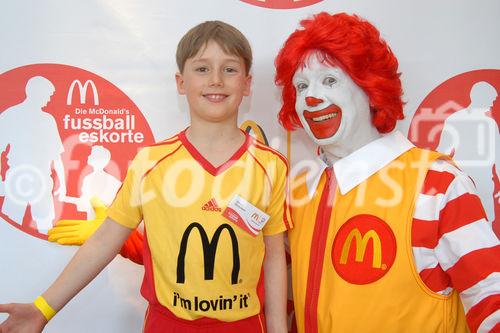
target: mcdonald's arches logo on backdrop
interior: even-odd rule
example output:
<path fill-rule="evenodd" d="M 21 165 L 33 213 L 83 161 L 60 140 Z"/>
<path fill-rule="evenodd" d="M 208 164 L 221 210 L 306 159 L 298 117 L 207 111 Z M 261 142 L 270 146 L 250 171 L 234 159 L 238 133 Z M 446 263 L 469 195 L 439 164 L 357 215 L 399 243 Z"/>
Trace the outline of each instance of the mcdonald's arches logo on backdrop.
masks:
<path fill-rule="evenodd" d="M 355 284 L 367 284 L 378 280 L 384 276 L 391 268 L 396 256 L 396 242 L 395 237 L 390 227 L 381 219 L 375 216 L 363 214 L 354 216 L 341 226 L 335 238 L 332 250 L 332 258 L 334 267 L 337 272 L 345 281 Z"/>
<path fill-rule="evenodd" d="M 80 80 L 75 79 L 71 84 L 69 89 L 68 91 L 66 103 L 67 105 L 71 105 L 72 103 L 73 96 L 74 92 L 74 87 L 77 86 L 78 88 L 80 99 L 80 103 L 82 104 L 86 104 L 87 100 L 87 92 L 89 85 L 92 89 L 94 104 L 95 105 L 99 105 L 99 98 L 97 90 L 95 83 L 91 80 L 87 80 L 82 86 L 82 84 Z"/>

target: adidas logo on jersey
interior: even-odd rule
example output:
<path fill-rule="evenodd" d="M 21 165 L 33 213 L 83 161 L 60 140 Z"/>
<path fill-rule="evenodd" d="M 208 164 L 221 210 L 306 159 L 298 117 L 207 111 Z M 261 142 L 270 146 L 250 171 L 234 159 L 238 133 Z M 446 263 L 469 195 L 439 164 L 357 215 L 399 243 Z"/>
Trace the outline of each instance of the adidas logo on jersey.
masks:
<path fill-rule="evenodd" d="M 217 204 L 214 198 L 213 198 L 207 202 L 207 203 L 203 205 L 202 210 L 208 211 L 221 212 L 222 210 Z"/>

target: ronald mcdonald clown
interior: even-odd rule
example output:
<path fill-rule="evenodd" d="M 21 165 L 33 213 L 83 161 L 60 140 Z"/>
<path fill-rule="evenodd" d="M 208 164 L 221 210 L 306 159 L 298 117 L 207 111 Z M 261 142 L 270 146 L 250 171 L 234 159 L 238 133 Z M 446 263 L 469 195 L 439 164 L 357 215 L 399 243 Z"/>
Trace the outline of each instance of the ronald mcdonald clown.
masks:
<path fill-rule="evenodd" d="M 488 222 L 471 180 L 453 165 L 450 159 L 438 153 L 417 148 L 395 129 L 396 121 L 402 119 L 402 92 L 397 59 L 373 25 L 355 15 L 322 13 L 301 22 L 301 27 L 290 35 L 276 59 L 276 84 L 282 87 L 283 104 L 279 116 L 281 124 L 290 131 L 300 126 L 320 148 L 321 156 L 304 172 L 299 174 L 292 183 L 291 201 L 295 228 L 288 233 L 292 260 L 292 280 L 296 319 L 298 331 L 307 333 L 360 332 L 394 333 L 405 332 L 500 332 L 500 244 Z"/>

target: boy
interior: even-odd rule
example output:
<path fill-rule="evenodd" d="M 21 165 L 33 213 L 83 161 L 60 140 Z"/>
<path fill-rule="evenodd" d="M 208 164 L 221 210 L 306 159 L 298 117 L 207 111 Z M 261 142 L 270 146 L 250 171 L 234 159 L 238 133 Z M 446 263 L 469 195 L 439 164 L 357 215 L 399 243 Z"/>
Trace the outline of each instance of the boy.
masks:
<path fill-rule="evenodd" d="M 112 260 L 133 229 L 143 220 L 145 224 L 144 260 L 145 274 L 141 293 L 149 302 L 144 329 L 146 333 L 166 332 L 264 332 L 263 312 L 264 296 L 268 332 L 286 332 L 285 310 L 286 294 L 283 232 L 292 226 L 285 203 L 287 163 L 283 156 L 240 131 L 237 126 L 237 111 L 243 97 L 250 93 L 251 50 L 247 40 L 236 28 L 222 22 L 214 21 L 200 24 L 189 31 L 180 41 L 177 50 L 177 61 L 180 72 L 176 74 L 178 92 L 187 97 L 191 119 L 190 127 L 173 137 L 141 151 L 133 161 L 122 187 L 108 211 L 108 218 L 99 229 L 81 248 L 54 284 L 33 304 L 0 305 L 0 310 L 11 315 L 0 327 L 0 332 L 40 332 L 53 314 L 62 307 Z"/>

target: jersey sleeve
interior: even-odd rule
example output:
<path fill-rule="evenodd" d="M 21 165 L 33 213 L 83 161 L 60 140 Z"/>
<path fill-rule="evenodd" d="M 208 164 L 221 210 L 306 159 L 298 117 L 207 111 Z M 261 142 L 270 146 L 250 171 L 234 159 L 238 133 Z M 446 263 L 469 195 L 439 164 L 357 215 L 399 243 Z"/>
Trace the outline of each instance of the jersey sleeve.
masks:
<path fill-rule="evenodd" d="M 108 217 L 122 225 L 129 228 L 134 229 L 139 225 L 143 218 L 141 202 L 141 186 L 147 162 L 147 153 L 146 149 L 142 149 L 134 159 L 128 170 L 124 181 L 111 205 L 108 209 Z"/>
<path fill-rule="evenodd" d="M 263 235 L 268 236 L 280 233 L 290 229 L 294 226 L 291 218 L 290 207 L 288 200 L 289 193 L 288 170 L 288 161 L 282 156 L 277 156 L 275 162 L 274 175 L 270 178 L 274 178 L 269 204 L 267 212 L 270 217 L 263 230 Z"/>
<path fill-rule="evenodd" d="M 449 294 L 453 288 L 459 293 L 469 326 L 473 332 L 486 332 L 485 328 L 500 320 L 500 312 L 497 307 L 500 302 L 500 243 L 488 221 L 472 180 L 465 174 L 447 161 L 438 160 L 434 162 L 426 177 L 422 191 L 418 199 L 414 215 L 412 231 L 412 242 L 416 265 L 423 281 L 431 289 L 440 294 Z"/>

